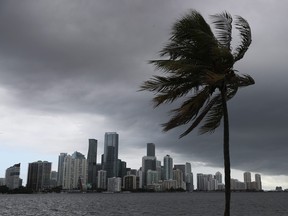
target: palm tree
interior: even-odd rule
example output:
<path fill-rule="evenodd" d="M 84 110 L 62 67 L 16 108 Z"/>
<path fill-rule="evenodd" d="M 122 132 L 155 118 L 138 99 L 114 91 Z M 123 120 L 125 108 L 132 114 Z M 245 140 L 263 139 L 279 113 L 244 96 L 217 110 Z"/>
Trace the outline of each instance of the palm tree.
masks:
<path fill-rule="evenodd" d="M 187 15 L 176 21 L 172 28 L 171 36 L 168 43 L 160 52 L 160 59 L 150 61 L 157 69 L 163 72 L 163 76 L 156 75 L 141 85 L 140 91 L 147 90 L 155 93 L 153 100 L 155 107 L 165 103 L 171 103 L 180 98 L 184 99 L 181 104 L 177 109 L 172 110 L 173 115 L 170 120 L 162 125 L 165 132 L 176 127 L 188 124 L 190 125 L 180 136 L 180 138 L 188 134 L 199 125 L 199 133 L 203 134 L 208 132 L 211 133 L 220 125 L 222 118 L 224 123 L 224 140 L 223 144 L 224 156 L 225 182 L 225 216 L 230 216 L 230 199 L 231 195 L 230 186 L 230 166 L 229 143 L 229 127 L 227 101 L 234 97 L 240 87 L 242 87 L 254 84 L 254 80 L 248 75 L 239 75 L 233 67 L 238 60 L 242 59 L 248 48 L 251 43 L 251 31 L 248 22 L 240 16 L 236 16 L 234 20 L 234 24 L 239 33 L 239 44 L 236 48 L 232 49 L 231 45 L 232 37 L 232 17 L 229 13 L 225 12 L 211 16 L 215 34 L 200 13 L 192 9 Z"/>

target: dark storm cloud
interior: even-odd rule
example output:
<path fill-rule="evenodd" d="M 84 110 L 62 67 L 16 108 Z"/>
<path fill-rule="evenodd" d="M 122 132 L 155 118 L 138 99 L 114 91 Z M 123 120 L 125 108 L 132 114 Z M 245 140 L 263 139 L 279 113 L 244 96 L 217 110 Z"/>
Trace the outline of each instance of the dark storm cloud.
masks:
<path fill-rule="evenodd" d="M 224 1 L 208 4 L 201 1 L 143 1 L 64 1 L 15 1 L 1 1 L 0 12 L 0 84 L 8 89 L 12 97 L 16 98 L 13 102 L 12 106 L 37 112 L 42 111 L 52 115 L 54 113 L 85 113 L 102 115 L 112 124 L 123 130 L 140 137 L 137 143 L 130 143 L 126 136 L 126 143 L 121 148 L 132 148 L 145 147 L 145 142 L 155 142 L 158 152 L 167 150 L 183 155 L 183 160 L 205 162 L 208 166 L 222 167 L 222 127 L 218 128 L 214 134 L 198 136 L 196 131 L 179 141 L 178 136 L 185 128 L 176 129 L 167 133 L 161 132 L 160 124 L 168 120 L 168 112 L 172 106 L 161 107 L 153 110 L 151 100 L 153 94 L 137 91 L 141 83 L 156 73 L 146 61 L 156 58 L 158 52 L 169 38 L 169 31 L 172 23 L 190 8 L 197 8 L 205 16 L 225 10 L 242 15 L 247 18 L 252 27 L 253 43 L 243 60 L 235 67 L 242 73 L 252 74 L 256 81 L 256 85 L 240 90 L 236 97 L 229 102 L 231 127 L 231 160 L 233 168 L 271 174 L 287 174 L 287 114 L 286 86 L 287 74 L 285 70 L 287 53 L 283 34 L 287 36 L 287 29 L 277 27 L 278 19 L 282 19 L 283 15 L 271 20 L 265 15 L 267 8 L 263 7 L 263 13 L 252 4 L 246 12 L 244 0 L 240 7 Z"/>

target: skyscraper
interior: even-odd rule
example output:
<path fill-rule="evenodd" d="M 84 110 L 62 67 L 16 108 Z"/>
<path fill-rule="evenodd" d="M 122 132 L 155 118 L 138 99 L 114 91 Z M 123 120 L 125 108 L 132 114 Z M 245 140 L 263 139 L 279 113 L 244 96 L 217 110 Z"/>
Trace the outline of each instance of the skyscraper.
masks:
<path fill-rule="evenodd" d="M 20 163 L 18 164 L 16 164 L 6 169 L 5 179 L 6 183 L 6 185 L 9 189 L 13 190 L 14 189 L 19 188 L 20 184 L 20 177 L 19 179 L 20 171 Z"/>
<path fill-rule="evenodd" d="M 107 188 L 107 172 L 104 170 L 99 170 L 98 173 L 97 184 L 97 188 L 99 189 L 106 190 Z"/>
<path fill-rule="evenodd" d="M 155 171 L 156 171 L 156 157 L 152 156 L 145 156 L 143 157 L 142 158 L 142 186 L 146 187 L 147 185 L 147 172 L 148 170 Z"/>
<path fill-rule="evenodd" d="M 68 190 L 75 189 L 86 189 L 87 173 L 87 160 L 86 160 L 84 155 L 77 151 L 72 154 L 72 156 L 68 155 L 64 158 L 64 167 L 63 180 L 63 184 L 62 182 L 63 189 L 70 189 Z"/>
<path fill-rule="evenodd" d="M 108 171 L 107 172 L 107 178 L 116 177 L 117 175 L 118 169 L 117 171 L 118 153 L 118 149 L 119 135 L 115 132 L 107 132 L 105 133 L 104 146 L 104 170 Z"/>
<path fill-rule="evenodd" d="M 96 188 L 97 184 L 97 148 L 97 140 L 95 139 L 89 139 L 89 144 L 87 157 L 88 167 L 88 178 L 87 182 L 92 188 Z"/>
<path fill-rule="evenodd" d="M 40 191 L 46 189 L 50 187 L 50 180 L 51 168 L 52 164 L 51 162 L 43 161 L 36 161 L 38 162 L 29 163 L 28 168 L 27 187 L 28 188 L 32 189 L 34 191 Z"/>
<path fill-rule="evenodd" d="M 186 162 L 185 167 L 185 178 L 186 186 L 186 190 L 191 192 L 192 191 L 194 190 L 194 186 L 193 175 L 191 165 L 191 163 Z"/>
<path fill-rule="evenodd" d="M 215 173 L 215 178 L 217 181 L 217 183 L 221 184 L 222 182 L 222 175 L 219 171 Z"/>
<path fill-rule="evenodd" d="M 249 172 L 244 172 L 243 176 L 244 174 L 244 182 L 246 183 L 251 182 L 251 173 Z"/>
<path fill-rule="evenodd" d="M 172 180 L 173 178 L 173 159 L 169 156 L 171 155 L 166 155 L 164 158 L 164 180 Z"/>
<path fill-rule="evenodd" d="M 58 158 L 58 170 L 57 181 L 57 185 L 60 186 L 61 186 L 63 182 L 63 178 L 64 164 L 64 159 L 67 155 L 67 153 L 60 153 L 59 157 Z"/>
<path fill-rule="evenodd" d="M 151 156 L 155 157 L 155 144 L 153 143 L 147 143 L 147 156 Z"/>
<path fill-rule="evenodd" d="M 246 189 L 250 190 L 254 187 L 253 186 L 251 182 L 251 173 L 249 172 L 244 172 L 243 177 L 244 175 L 244 181 L 246 188 Z"/>
<path fill-rule="evenodd" d="M 256 190 L 260 191 L 258 190 L 262 190 L 262 188 L 261 175 L 259 174 L 255 174 L 256 189 Z"/>

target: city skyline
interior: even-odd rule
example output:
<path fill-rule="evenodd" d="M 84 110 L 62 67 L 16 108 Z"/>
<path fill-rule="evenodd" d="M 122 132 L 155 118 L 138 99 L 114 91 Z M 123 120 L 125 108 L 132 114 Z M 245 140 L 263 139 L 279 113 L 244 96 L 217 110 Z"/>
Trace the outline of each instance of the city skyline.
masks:
<path fill-rule="evenodd" d="M 142 167 L 135 168 L 138 172 L 141 168 L 140 179 L 142 187 L 146 188 L 146 185 L 149 184 L 157 182 L 161 179 L 165 181 L 177 179 L 178 184 L 183 181 L 186 183 L 185 190 L 189 191 L 190 183 L 192 190 L 195 189 L 202 191 L 217 190 L 219 183 L 220 185 L 219 189 L 223 189 L 222 177 L 222 173 L 218 171 L 214 174 L 216 175 L 210 174 L 196 173 L 194 181 L 191 165 L 189 162 L 178 164 L 173 164 L 173 159 L 170 155 L 166 155 L 161 159 L 156 154 L 156 145 L 153 143 L 146 143 L 146 154 L 142 158 Z M 101 161 L 101 163 L 97 163 L 97 139 L 88 139 L 88 147 L 87 158 L 81 152 L 75 151 L 71 156 L 67 153 L 60 153 L 58 157 L 58 166 L 56 182 L 58 186 L 62 185 L 63 189 L 75 189 L 79 184 L 80 176 L 83 189 L 95 187 L 89 182 L 89 178 L 95 180 L 105 172 L 105 179 L 116 178 L 119 173 L 113 176 L 107 177 L 107 172 L 105 169 L 105 160 Z M 38 160 L 40 161 L 29 163 L 28 169 L 27 186 L 37 191 L 46 187 L 46 189 L 50 178 L 53 180 L 53 176 L 49 174 L 56 171 L 51 170 L 52 164 L 51 162 Z M 237 179 L 231 178 L 231 186 L 233 190 L 241 190 L 245 189 L 252 190 L 262 190 L 261 175 L 257 173 L 255 175 L 255 181 L 252 181 L 251 172 L 243 172 L 243 183 Z M 119 145 L 118 141 L 119 135 L 115 132 L 105 132 L 105 139 L 104 148 L 107 147 L 108 141 L 110 139 L 110 145 L 115 145 L 117 142 L 117 148 Z M 16 185 L 23 182 L 23 179 L 19 178 L 20 167 L 20 163 L 6 169 L 6 175 L 11 172 L 17 174 L 17 181 L 12 184 Z M 44 175 L 47 183 L 39 182 L 38 183 L 39 175 Z M 89 169 L 95 166 L 94 175 L 89 177 Z M 104 180 L 104 188 L 107 189 L 109 183 Z M 103 180 L 98 179 L 96 184 L 99 186 Z M 237 187 L 235 181 L 239 184 L 245 185 L 242 187 Z M 212 177 L 214 180 L 213 187 L 207 185 L 211 185 Z M 152 175 L 156 175 L 153 180 L 149 179 Z M 199 176 L 201 175 L 203 179 L 199 183 Z M 75 175 L 75 171 L 71 170 L 78 170 L 79 173 Z M 174 187 L 178 188 L 182 187 L 181 184 Z M 42 170 L 39 174 L 39 166 Z M 192 184 L 197 183 L 197 187 Z M 96 171 L 96 165 L 99 166 Z M 58 180 L 62 178 L 62 182 Z M 204 189 L 204 181 L 206 181 L 205 185 Z M 160 170 L 157 169 L 159 165 Z M 97 178 L 95 175 L 97 172 Z M 75 162 L 70 161 L 75 160 Z M 43 171 L 48 169 L 48 171 Z"/>
<path fill-rule="evenodd" d="M 196 172 L 208 173 L 223 172 L 223 154 L 222 131 L 220 127 L 211 135 L 198 136 L 196 131 L 181 139 L 177 138 L 186 128 L 179 128 L 163 134 L 161 124 L 167 122 L 172 105 L 153 109 L 151 100 L 153 95 L 138 90 L 143 81 L 159 73 L 147 62 L 157 58 L 158 53 L 169 38 L 173 23 L 191 9 L 197 9 L 211 25 L 210 15 L 227 11 L 233 16 L 239 15 L 248 20 L 252 30 L 252 43 L 244 58 L 234 68 L 242 74 L 250 74 L 255 80 L 256 84 L 240 92 L 233 100 L 228 103 L 231 134 L 230 146 L 232 175 L 239 179 L 244 171 L 260 172 L 264 187 L 273 189 L 276 184 L 288 189 L 287 156 L 288 150 L 286 124 L 288 104 L 286 99 L 287 79 L 286 58 L 287 54 L 286 43 L 287 29 L 280 24 L 286 19 L 287 2 L 259 1 L 244 0 L 236 3 L 226 0 L 213 1 L 187 0 L 180 1 L 113 1 L 98 1 L 88 0 L 83 2 L 63 0 L 37 1 L 25 1 L 1 1 L 0 23 L 2 31 L 0 35 L 0 118 L 0 135 L 1 151 L 0 176 L 5 176 L 5 169 L 20 162 L 23 166 L 22 171 L 27 172 L 30 161 L 46 160 L 52 162 L 53 170 L 57 170 L 58 153 L 63 152 L 71 153 L 77 150 L 87 155 L 87 138 L 94 138 L 98 140 L 99 152 L 103 152 L 104 133 L 108 131 L 117 131 L 120 135 L 121 148 L 118 153 L 118 158 L 124 158 L 128 165 L 138 167 L 142 162 L 138 160 L 146 153 L 145 143 L 156 143 L 158 156 L 172 155 L 174 163 L 189 161 L 193 167 L 197 167 Z M 233 39 L 238 37 L 233 29 Z"/>

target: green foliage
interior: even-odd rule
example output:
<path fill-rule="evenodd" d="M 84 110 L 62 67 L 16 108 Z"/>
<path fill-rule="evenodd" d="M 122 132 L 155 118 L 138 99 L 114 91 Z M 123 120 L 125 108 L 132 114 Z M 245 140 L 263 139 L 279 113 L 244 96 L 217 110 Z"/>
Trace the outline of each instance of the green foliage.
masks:
<path fill-rule="evenodd" d="M 162 125 L 164 132 L 179 126 L 189 124 L 189 127 L 179 137 L 186 136 L 202 122 L 199 132 L 201 134 L 214 131 L 220 124 L 223 117 L 222 97 L 220 92 L 223 92 L 227 101 L 233 98 L 239 88 L 254 84 L 254 80 L 248 75 L 240 75 L 233 67 L 235 62 L 241 59 L 251 44 L 251 31 L 249 25 L 246 20 L 239 16 L 235 17 L 235 27 L 240 33 L 240 41 L 238 46 L 233 50 L 231 46 L 231 40 L 233 19 L 229 13 L 225 12 L 211 16 L 215 30 L 215 35 L 201 14 L 195 10 L 191 10 L 187 15 L 180 19 L 173 25 L 170 38 L 168 42 L 160 52 L 160 59 L 150 61 L 156 69 L 162 71 L 164 75 L 160 76 L 155 76 L 141 85 L 140 90 L 150 91 L 155 93 L 153 100 L 155 107 L 165 103 L 171 103 L 180 98 L 185 98 L 180 106 L 172 111 L 172 116 L 170 120 Z"/>

